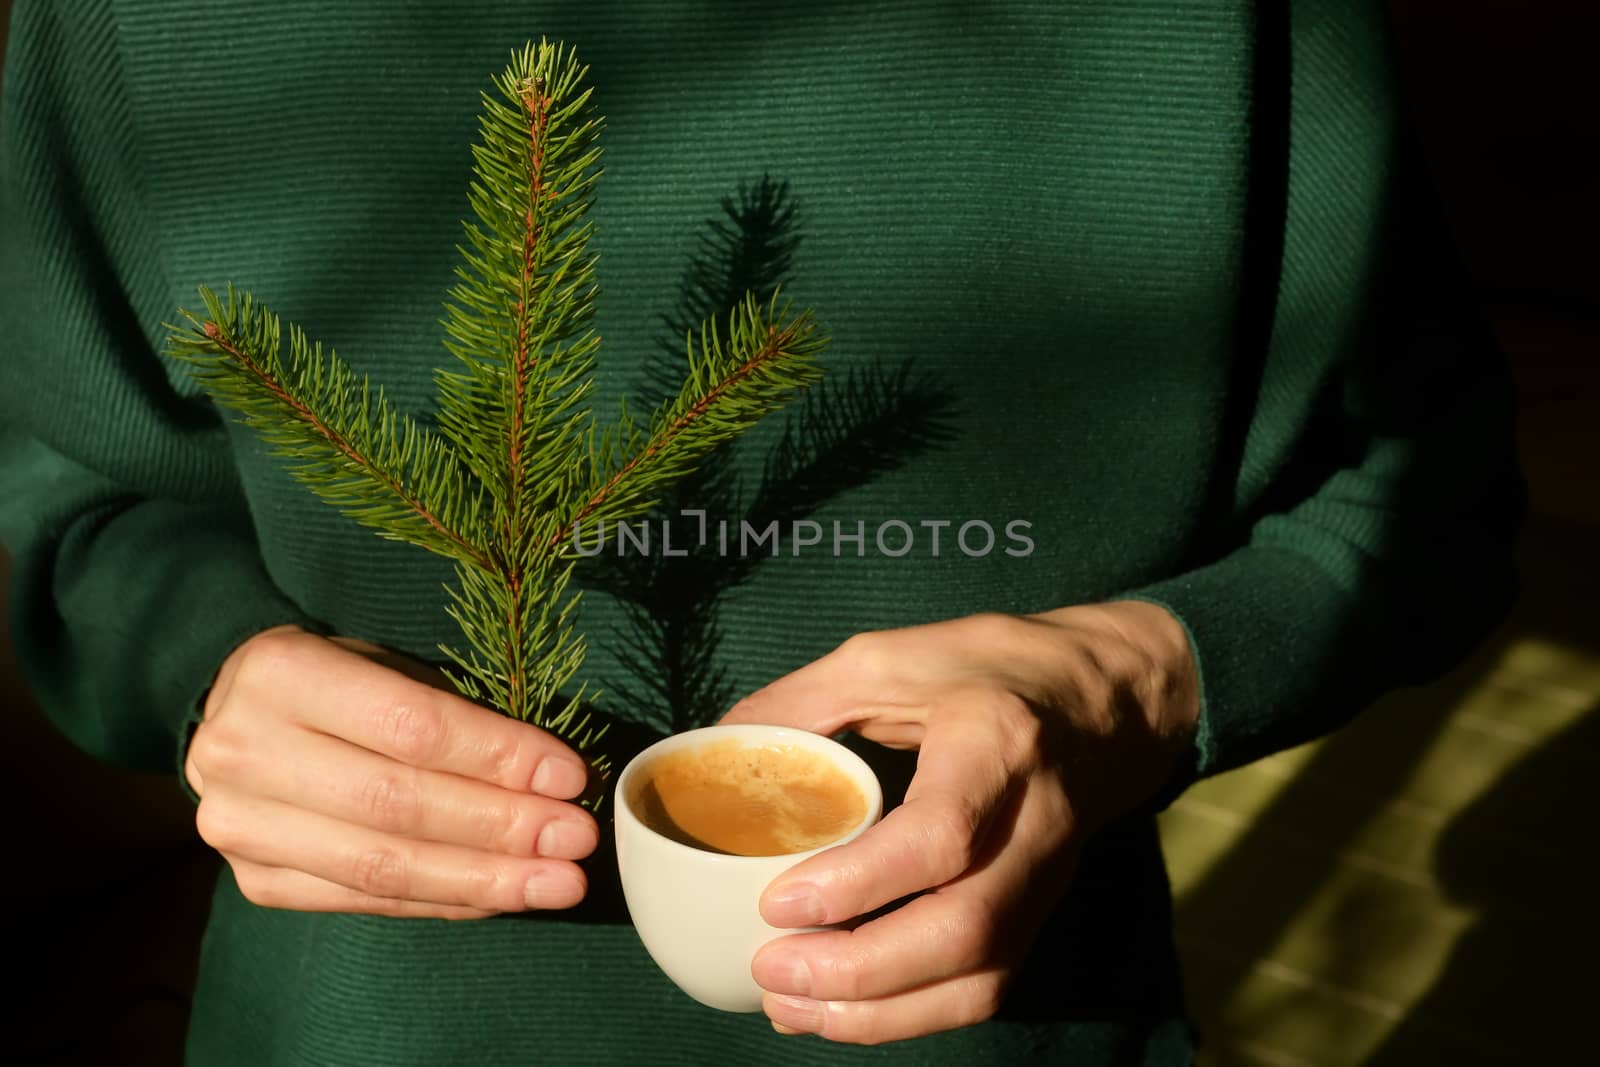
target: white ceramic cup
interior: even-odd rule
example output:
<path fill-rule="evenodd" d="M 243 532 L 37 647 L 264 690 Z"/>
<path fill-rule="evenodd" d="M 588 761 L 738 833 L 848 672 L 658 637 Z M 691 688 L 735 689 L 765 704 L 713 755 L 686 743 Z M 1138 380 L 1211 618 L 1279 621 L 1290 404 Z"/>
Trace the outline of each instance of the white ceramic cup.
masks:
<path fill-rule="evenodd" d="M 875 774 L 859 756 L 828 737 L 789 727 L 741 724 L 709 727 L 677 734 L 657 742 L 630 761 L 617 781 L 614 819 L 620 879 L 629 914 L 647 951 L 668 977 L 693 998 L 710 1007 L 733 1012 L 760 1011 L 762 991 L 751 975 L 751 963 L 758 949 L 773 938 L 805 930 L 773 928 L 762 919 L 758 906 L 761 893 L 778 875 L 811 856 L 857 838 L 881 816 L 883 794 Z M 703 850 L 675 841 L 647 827 L 629 806 L 633 782 L 658 756 L 731 739 L 755 748 L 782 744 L 824 756 L 858 786 L 867 802 L 867 814 L 856 826 L 827 845 L 803 852 L 769 856 L 735 856 Z"/>

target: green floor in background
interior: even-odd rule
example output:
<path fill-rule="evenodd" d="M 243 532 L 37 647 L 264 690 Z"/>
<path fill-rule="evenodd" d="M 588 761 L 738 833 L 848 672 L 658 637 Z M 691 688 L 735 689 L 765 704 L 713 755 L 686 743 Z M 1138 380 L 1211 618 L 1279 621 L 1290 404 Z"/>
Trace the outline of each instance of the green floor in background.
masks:
<path fill-rule="evenodd" d="M 1163 816 L 1163 835 L 1178 901 L 1178 927 L 1192 1011 L 1203 1033 L 1205 1067 L 1315 1067 L 1490 1064 L 1557 1065 L 1595 1062 L 1594 961 L 1600 957 L 1600 858 L 1590 820 L 1600 813 L 1592 784 L 1600 780 L 1600 654 L 1600 571 L 1592 554 L 1593 531 L 1551 519 L 1531 521 L 1522 545 L 1524 593 L 1514 614 L 1482 651 L 1445 680 L 1392 695 L 1339 734 L 1198 785 Z"/>

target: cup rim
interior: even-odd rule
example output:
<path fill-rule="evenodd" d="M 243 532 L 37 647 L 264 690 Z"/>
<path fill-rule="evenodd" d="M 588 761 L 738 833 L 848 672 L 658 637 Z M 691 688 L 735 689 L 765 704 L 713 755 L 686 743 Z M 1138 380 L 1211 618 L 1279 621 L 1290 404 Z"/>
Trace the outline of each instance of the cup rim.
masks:
<path fill-rule="evenodd" d="M 768 724 L 738 723 L 706 726 L 670 735 L 653 743 L 632 758 L 618 777 L 614 800 L 617 818 L 625 817 L 639 830 L 668 847 L 712 862 L 739 864 L 771 863 L 776 860 L 796 863 L 854 840 L 877 822 L 882 813 L 882 787 L 875 773 L 862 757 L 832 737 L 796 727 Z M 694 744 L 690 739 L 708 734 L 758 736 L 782 740 L 785 736 L 800 739 L 804 745 L 819 745 L 847 764 L 846 771 L 867 796 L 867 810 L 861 821 L 832 841 L 805 851 L 756 856 L 744 856 L 701 849 L 673 839 L 653 829 L 633 811 L 626 794 L 626 785 L 642 766 L 663 747 L 675 749 Z"/>

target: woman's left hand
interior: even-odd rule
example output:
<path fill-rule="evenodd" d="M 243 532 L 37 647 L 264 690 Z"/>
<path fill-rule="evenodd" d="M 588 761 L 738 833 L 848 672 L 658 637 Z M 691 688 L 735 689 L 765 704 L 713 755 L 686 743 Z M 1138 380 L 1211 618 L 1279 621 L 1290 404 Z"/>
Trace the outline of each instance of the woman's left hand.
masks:
<path fill-rule="evenodd" d="M 829 654 L 741 700 L 722 721 L 784 724 L 830 735 L 848 729 L 889 747 L 920 750 L 905 801 L 859 839 L 802 862 L 767 887 L 761 913 L 775 927 L 844 924 L 903 897 L 910 901 L 853 929 L 790 935 L 769 943 L 755 957 L 752 974 L 767 991 L 763 1007 L 776 1029 L 868 1045 L 979 1023 L 996 1013 L 1037 932 L 1068 886 L 1076 856 L 1092 830 L 1136 808 L 1164 786 L 1196 724 L 1198 697 L 1196 669 L 1181 625 L 1162 607 L 1123 600 L 1022 616 L 987 614 L 854 636 Z"/>

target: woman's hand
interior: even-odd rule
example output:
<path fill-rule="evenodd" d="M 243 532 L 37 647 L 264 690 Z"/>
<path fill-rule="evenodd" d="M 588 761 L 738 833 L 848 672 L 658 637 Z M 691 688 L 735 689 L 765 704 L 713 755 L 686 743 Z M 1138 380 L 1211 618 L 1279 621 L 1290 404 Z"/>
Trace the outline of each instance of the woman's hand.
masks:
<path fill-rule="evenodd" d="M 562 742 L 535 727 L 496 714 L 432 683 L 427 667 L 352 638 L 326 639 L 289 625 L 261 632 L 236 647 L 221 667 L 188 751 L 184 773 L 201 799 L 196 816 L 200 836 L 226 858 L 245 897 L 268 908 L 466 919 L 531 908 L 567 908 L 581 901 L 588 884 L 575 862 L 595 849 L 598 829 L 589 813 L 562 800 L 580 795 L 587 781 L 587 765 Z"/>
<path fill-rule="evenodd" d="M 1076 856 L 1089 833 L 1147 800 L 1165 784 L 1197 719 L 1198 683 L 1186 636 L 1176 618 L 1152 603 L 1125 601 L 1020 617 L 992 614 L 854 636 L 832 653 L 742 699 L 722 721 L 782 723 L 829 735 L 848 728 L 887 746 L 920 750 L 904 803 L 860 838 L 799 864 L 768 887 L 760 903 L 765 919 L 779 928 L 847 923 L 886 904 L 920 893 L 891 912 L 851 929 L 779 937 L 756 954 L 752 974 L 767 991 L 763 1007 L 777 1029 L 872 1045 L 976 1023 L 994 1014 L 1041 925 L 1067 889 Z"/>

